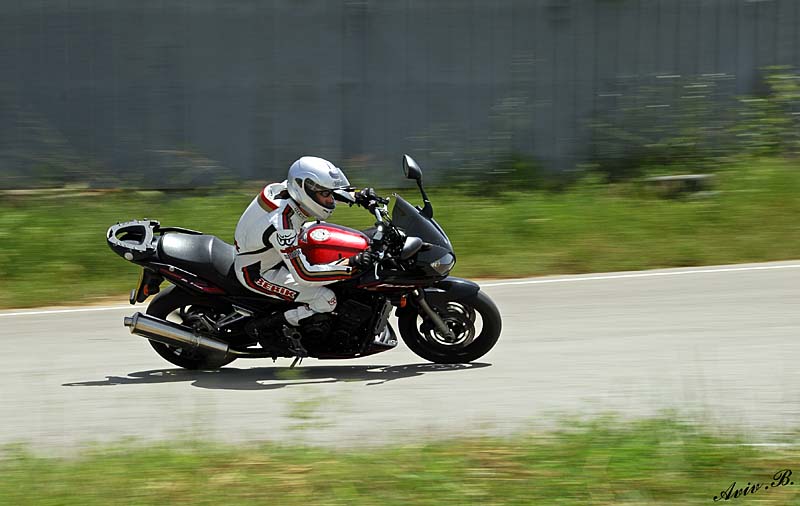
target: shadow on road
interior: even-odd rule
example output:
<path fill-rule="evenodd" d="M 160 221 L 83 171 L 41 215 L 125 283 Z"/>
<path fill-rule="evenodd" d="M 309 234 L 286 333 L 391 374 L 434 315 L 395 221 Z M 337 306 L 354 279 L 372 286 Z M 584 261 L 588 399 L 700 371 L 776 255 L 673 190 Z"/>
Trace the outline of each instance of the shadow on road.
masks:
<path fill-rule="evenodd" d="M 425 363 L 394 366 L 381 365 L 300 367 L 292 369 L 284 367 L 265 367 L 245 369 L 228 368 L 212 371 L 193 371 L 182 369 L 166 369 L 150 370 L 130 373 L 125 376 L 107 376 L 105 380 L 66 383 L 61 386 L 106 386 L 156 384 L 178 382 L 193 382 L 192 386 L 211 389 L 234 390 L 272 390 L 295 385 L 335 383 L 344 382 L 366 382 L 368 386 L 377 385 L 399 379 L 415 377 L 437 372 L 476 369 L 492 365 L 485 363 L 455 364 L 450 365 Z"/>

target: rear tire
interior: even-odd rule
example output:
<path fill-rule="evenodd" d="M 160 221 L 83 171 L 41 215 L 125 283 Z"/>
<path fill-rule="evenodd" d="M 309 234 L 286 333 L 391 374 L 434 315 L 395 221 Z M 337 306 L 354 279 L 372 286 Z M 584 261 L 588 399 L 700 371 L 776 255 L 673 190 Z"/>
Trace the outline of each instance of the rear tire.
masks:
<path fill-rule="evenodd" d="M 415 354 L 431 362 L 445 364 L 468 363 L 478 359 L 491 350 L 499 338 L 503 326 L 499 311 L 488 295 L 479 291 L 476 295 L 456 301 L 452 301 L 433 307 L 456 335 L 456 340 L 451 342 L 439 334 L 430 322 L 421 317 L 414 311 L 408 311 L 400 314 L 398 318 L 400 333 L 405 343 Z"/>
<path fill-rule="evenodd" d="M 146 311 L 148 315 L 186 325 L 192 327 L 191 322 L 185 321 L 181 314 L 188 315 L 214 310 L 207 300 L 188 293 L 174 286 L 170 286 L 151 302 Z M 170 346 L 162 343 L 150 340 L 150 344 L 159 355 L 170 363 L 186 369 L 195 370 L 204 370 L 217 369 L 231 363 L 235 358 L 208 350 L 199 349 L 195 350 L 187 350 Z"/>

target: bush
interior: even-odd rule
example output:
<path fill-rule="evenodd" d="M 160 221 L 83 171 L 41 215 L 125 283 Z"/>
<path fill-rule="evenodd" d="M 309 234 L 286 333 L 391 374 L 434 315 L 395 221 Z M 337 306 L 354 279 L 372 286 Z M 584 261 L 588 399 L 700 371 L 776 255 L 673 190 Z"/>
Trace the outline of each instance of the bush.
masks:
<path fill-rule="evenodd" d="M 800 75 L 786 67 L 770 67 L 764 79 L 765 91 L 761 96 L 739 98 L 739 120 L 732 130 L 737 140 L 737 146 L 740 150 L 756 156 L 784 155 L 797 156 L 800 152 Z"/>
<path fill-rule="evenodd" d="M 765 68 L 764 89 L 760 96 L 735 97 L 731 89 L 732 77 L 724 75 L 704 75 L 687 78 L 672 78 L 656 79 L 652 84 L 621 95 L 616 106 L 608 107 L 589 124 L 592 134 L 592 167 L 612 182 L 642 176 L 658 168 L 660 172 L 714 171 L 723 158 L 739 155 L 766 156 L 797 156 L 800 152 L 800 74 L 785 67 Z"/>
<path fill-rule="evenodd" d="M 596 170 L 605 175 L 608 180 L 615 181 L 641 176 L 650 167 L 676 167 L 683 171 L 704 167 L 711 161 L 728 153 L 734 148 L 730 131 L 736 119 L 730 108 L 722 105 L 733 100 L 724 91 L 730 76 L 713 75 L 688 78 L 674 78 L 656 79 L 654 83 L 630 93 L 623 93 L 619 100 L 619 106 L 608 109 L 589 124 L 592 134 L 592 163 Z"/>

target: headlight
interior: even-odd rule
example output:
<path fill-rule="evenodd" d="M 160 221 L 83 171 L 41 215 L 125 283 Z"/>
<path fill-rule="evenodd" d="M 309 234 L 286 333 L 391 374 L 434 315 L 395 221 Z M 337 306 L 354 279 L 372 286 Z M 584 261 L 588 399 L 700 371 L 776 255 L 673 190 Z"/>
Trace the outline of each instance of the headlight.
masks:
<path fill-rule="evenodd" d="M 448 273 L 453 267 L 455 262 L 455 258 L 449 253 L 439 259 L 435 261 L 430 264 L 432 268 L 440 274 L 444 275 Z"/>

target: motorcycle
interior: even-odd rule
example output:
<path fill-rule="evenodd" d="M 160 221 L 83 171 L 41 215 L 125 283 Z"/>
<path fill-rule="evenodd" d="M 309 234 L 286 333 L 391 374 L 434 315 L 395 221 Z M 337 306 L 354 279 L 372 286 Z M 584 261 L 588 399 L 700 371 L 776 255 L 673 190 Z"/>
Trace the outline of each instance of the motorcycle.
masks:
<path fill-rule="evenodd" d="M 329 285 L 339 301 L 335 311 L 321 318 L 306 318 L 298 329 L 282 326 L 268 342 L 254 337 L 247 324 L 293 307 L 292 303 L 255 294 L 238 283 L 234 270 L 235 247 L 214 236 L 179 227 L 162 227 L 157 220 L 136 220 L 111 226 L 106 235 L 110 248 L 125 259 L 142 267 L 139 283 L 130 293 L 130 304 L 140 303 L 155 295 L 145 311 L 123 318 L 131 333 L 146 338 L 157 353 L 172 364 L 188 369 L 217 369 L 239 358 L 293 358 L 292 367 L 306 356 L 321 359 L 344 359 L 362 357 L 389 350 L 397 346 L 397 334 L 388 319 L 395 308 L 400 337 L 416 355 L 431 362 L 446 364 L 475 362 L 496 344 L 502 328 L 501 315 L 492 300 L 472 281 L 448 276 L 457 260 L 448 236 L 433 218 L 433 207 L 422 185 L 422 171 L 410 156 L 404 154 L 403 167 L 405 176 L 416 181 L 425 206 L 414 206 L 395 193 L 392 214 L 387 209 L 391 199 L 375 196 L 362 205 L 376 217 L 375 226 L 363 232 L 321 221 L 305 225 L 298 244 L 311 263 L 327 263 L 371 248 L 378 260 L 371 269 L 346 280 Z M 165 281 L 171 284 L 162 291 L 161 284 Z"/>

